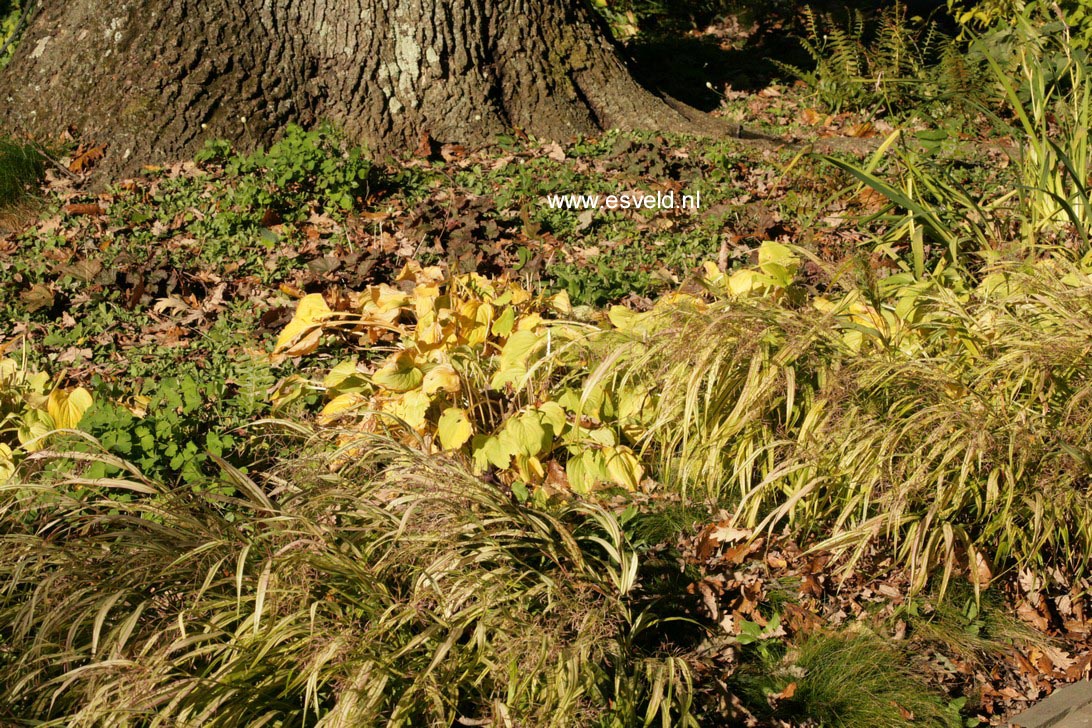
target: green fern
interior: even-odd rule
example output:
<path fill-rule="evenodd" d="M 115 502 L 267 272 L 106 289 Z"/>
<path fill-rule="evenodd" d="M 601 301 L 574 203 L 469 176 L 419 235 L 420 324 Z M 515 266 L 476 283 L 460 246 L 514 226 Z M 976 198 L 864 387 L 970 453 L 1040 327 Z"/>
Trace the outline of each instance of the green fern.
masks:
<path fill-rule="evenodd" d="M 810 7 L 803 8 L 800 18 L 802 33 L 798 41 L 815 66 L 811 71 L 779 61 L 773 61 L 783 72 L 802 81 L 812 90 L 820 104 L 833 112 L 900 106 L 908 102 L 943 96 L 942 87 L 937 81 L 944 78 L 933 71 L 952 45 L 952 41 L 941 33 L 934 22 L 907 17 L 906 5 L 896 3 L 881 11 L 871 23 L 860 11 L 853 11 L 844 24 L 837 23 L 830 14 L 818 14 Z"/>

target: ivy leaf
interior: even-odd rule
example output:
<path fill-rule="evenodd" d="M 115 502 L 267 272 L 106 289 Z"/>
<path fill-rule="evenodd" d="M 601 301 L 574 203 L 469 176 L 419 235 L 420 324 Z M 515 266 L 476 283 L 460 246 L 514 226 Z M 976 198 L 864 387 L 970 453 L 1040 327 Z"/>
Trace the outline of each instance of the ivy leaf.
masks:
<path fill-rule="evenodd" d="M 443 412 L 437 424 L 437 434 L 444 449 L 453 450 L 461 448 L 473 435 L 473 428 L 464 409 L 454 407 L 450 407 Z"/>

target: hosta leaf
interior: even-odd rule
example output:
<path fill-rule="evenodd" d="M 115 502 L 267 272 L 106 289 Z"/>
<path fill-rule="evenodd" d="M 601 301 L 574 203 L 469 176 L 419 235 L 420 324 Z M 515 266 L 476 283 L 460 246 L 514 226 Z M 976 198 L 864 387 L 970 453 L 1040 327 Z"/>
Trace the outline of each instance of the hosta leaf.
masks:
<path fill-rule="evenodd" d="M 755 271 L 747 269 L 742 269 L 734 273 L 729 277 L 728 282 L 729 289 L 732 294 L 738 296 L 746 295 L 757 289 L 762 289 L 762 284 L 759 276 Z"/>
<path fill-rule="evenodd" d="M 605 458 L 607 471 L 612 482 L 623 486 L 630 490 L 636 490 L 644 475 L 644 469 L 637 457 L 630 449 L 624 446 L 620 446 L 612 448 L 605 448 L 603 454 Z"/>
<path fill-rule="evenodd" d="M 410 297 L 402 291 L 385 284 L 381 284 L 368 290 L 370 301 L 366 307 L 381 312 L 386 312 L 395 311 L 408 305 L 410 301 Z"/>
<path fill-rule="evenodd" d="M 616 305 L 611 307 L 608 313 L 608 317 L 612 325 L 616 328 L 623 331 L 631 329 L 634 322 L 640 315 L 623 306 Z"/>
<path fill-rule="evenodd" d="M 70 392 L 57 389 L 50 394 L 47 403 L 47 410 L 56 428 L 61 429 L 75 428 L 82 418 L 84 414 L 93 404 L 92 396 L 86 389 L 79 387 Z"/>
<path fill-rule="evenodd" d="M 412 352 L 402 351 L 389 358 L 386 364 L 373 374 L 372 381 L 375 385 L 394 392 L 406 392 L 420 387 L 424 379 L 424 374 L 421 369 L 417 367 Z"/>
<path fill-rule="evenodd" d="M 364 405 L 368 400 L 366 397 L 358 393 L 344 393 L 336 397 L 324 406 L 320 414 L 320 423 L 324 424 L 328 424 L 345 413 L 350 412 Z"/>
<path fill-rule="evenodd" d="M 773 280 L 774 284 L 783 288 L 788 287 L 792 283 L 799 268 L 800 263 L 799 259 L 791 249 L 784 245 L 773 241 L 766 241 L 760 245 L 758 253 L 758 267 Z"/>
<path fill-rule="evenodd" d="M 557 436 L 561 434 L 567 421 L 567 416 L 565 410 L 558 402 L 548 401 L 537 407 L 535 411 L 539 414 L 543 422 L 551 427 L 554 435 Z"/>
<path fill-rule="evenodd" d="M 14 454 L 10 447 L 3 443 L 0 443 L 0 485 L 4 484 L 15 473 Z"/>
<path fill-rule="evenodd" d="M 361 374 L 359 370 L 355 359 L 350 359 L 339 363 L 328 372 L 323 381 L 323 386 L 329 389 L 338 389 L 348 380 Z"/>
<path fill-rule="evenodd" d="M 562 291 L 549 299 L 549 305 L 554 311 L 563 316 L 571 316 L 573 311 L 573 307 L 567 291 Z"/>
<path fill-rule="evenodd" d="M 566 474 L 572 491 L 581 495 L 589 493 L 595 486 L 610 479 L 603 456 L 600 452 L 588 449 L 570 456 L 566 465 Z"/>
<path fill-rule="evenodd" d="M 513 308 L 509 306 L 504 308 L 500 315 L 496 318 L 492 325 L 492 332 L 495 336 L 506 337 L 510 335 L 514 328 L 515 324 L 515 312 Z"/>
<path fill-rule="evenodd" d="M 321 294 L 309 294 L 302 298 L 292 319 L 279 336 L 275 345 L 274 353 L 293 357 L 305 355 L 312 352 L 317 348 L 321 335 L 320 325 L 333 314 Z"/>
<path fill-rule="evenodd" d="M 40 410 L 30 410 L 24 414 L 23 421 L 18 429 L 17 435 L 20 442 L 29 451 L 35 451 L 40 449 L 44 446 L 44 442 L 41 438 L 55 428 L 54 422 L 48 413 Z"/>
<path fill-rule="evenodd" d="M 515 457 L 515 466 L 520 476 L 524 480 L 529 481 L 542 480 L 545 476 L 545 468 L 539 459 L 533 456 L 519 455 Z"/>
<path fill-rule="evenodd" d="M 515 453 L 530 456 L 536 455 L 549 449 L 552 444 L 552 437 L 536 414 L 531 412 L 510 419 L 506 424 L 504 430 L 510 437 L 515 449 Z"/>
<path fill-rule="evenodd" d="M 437 425 L 437 434 L 444 450 L 452 450 L 460 448 L 473 436 L 473 427 L 464 409 L 451 407 L 443 412 Z"/>
<path fill-rule="evenodd" d="M 498 369 L 491 379 L 491 387 L 498 390 L 507 384 L 517 385 L 527 373 L 527 363 L 530 358 L 543 344 L 545 340 L 545 335 L 530 331 L 517 331 L 510 336 L 502 349 L 498 364 Z"/>
<path fill-rule="evenodd" d="M 511 441 L 504 431 L 494 435 L 475 435 L 472 440 L 472 451 L 475 467 L 479 471 L 484 471 L 490 465 L 502 470 L 509 467 L 514 452 Z"/>
<path fill-rule="evenodd" d="M 461 385 L 461 380 L 455 369 L 449 364 L 441 364 L 424 373 L 422 388 L 425 393 L 431 395 L 440 390 L 451 393 L 459 392 Z"/>
<path fill-rule="evenodd" d="M 422 391 L 418 389 L 407 392 L 400 397 L 387 403 L 384 409 L 404 421 L 408 426 L 416 431 L 421 431 L 426 424 L 426 415 L 431 403 L 430 398 Z"/>

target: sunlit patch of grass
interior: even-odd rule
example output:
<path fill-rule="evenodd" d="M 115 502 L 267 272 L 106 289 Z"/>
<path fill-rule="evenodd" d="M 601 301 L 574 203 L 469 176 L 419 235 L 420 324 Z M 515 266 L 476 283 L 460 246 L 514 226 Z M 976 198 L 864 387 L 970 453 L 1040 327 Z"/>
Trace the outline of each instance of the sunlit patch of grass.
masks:
<path fill-rule="evenodd" d="M 865 726 L 885 728 L 924 725 L 939 726 L 960 724 L 957 712 L 947 710 L 943 698 L 928 688 L 913 673 L 905 657 L 878 638 L 865 632 L 846 631 L 838 633 L 818 633 L 809 636 L 778 658 L 772 656 L 741 669 L 735 679 L 747 703 L 760 715 L 781 720 L 805 719 L 830 728 Z"/>

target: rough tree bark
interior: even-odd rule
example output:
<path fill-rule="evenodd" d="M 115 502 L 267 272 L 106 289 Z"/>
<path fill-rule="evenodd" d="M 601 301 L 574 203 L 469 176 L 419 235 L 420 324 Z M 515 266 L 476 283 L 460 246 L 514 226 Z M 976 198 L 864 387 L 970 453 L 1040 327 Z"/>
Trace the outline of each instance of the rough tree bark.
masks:
<path fill-rule="evenodd" d="M 42 138 L 72 127 L 86 140 L 109 144 L 106 166 L 113 173 L 192 154 L 207 138 L 222 137 L 247 145 L 266 141 L 288 121 L 309 125 L 325 118 L 379 152 L 416 147 L 423 132 L 440 141 L 482 143 L 511 128 L 558 140 L 613 127 L 718 133 L 720 125 L 696 111 L 637 86 L 584 0 L 42 0 L 42 8 L 29 24 L 15 56 L 0 78 L 0 125 Z"/>

